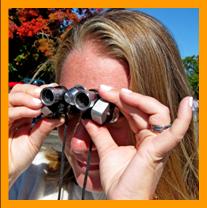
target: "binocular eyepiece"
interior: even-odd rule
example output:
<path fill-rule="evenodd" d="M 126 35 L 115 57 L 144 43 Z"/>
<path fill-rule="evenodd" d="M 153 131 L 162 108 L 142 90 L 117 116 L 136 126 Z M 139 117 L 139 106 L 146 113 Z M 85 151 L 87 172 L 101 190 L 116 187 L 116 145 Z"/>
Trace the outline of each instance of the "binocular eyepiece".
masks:
<path fill-rule="evenodd" d="M 57 118 L 65 114 L 69 113 L 73 115 L 77 113 L 82 113 L 82 119 L 91 119 L 97 123 L 101 125 L 107 122 L 114 123 L 118 119 L 119 113 L 118 109 L 116 108 L 114 104 L 107 102 L 100 98 L 99 93 L 95 90 L 86 90 L 82 85 L 77 85 L 72 88 L 68 89 L 63 86 L 51 87 L 47 87 L 42 90 L 40 96 L 41 101 L 44 105 L 42 111 L 43 115 L 49 117 L 53 118 Z"/>

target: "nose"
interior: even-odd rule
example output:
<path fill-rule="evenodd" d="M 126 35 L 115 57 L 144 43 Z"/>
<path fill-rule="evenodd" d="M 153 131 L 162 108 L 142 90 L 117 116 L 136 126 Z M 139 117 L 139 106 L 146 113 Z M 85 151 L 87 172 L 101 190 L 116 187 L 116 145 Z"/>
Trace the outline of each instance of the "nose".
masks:
<path fill-rule="evenodd" d="M 77 154 L 86 153 L 88 152 L 89 148 L 90 141 L 91 139 L 88 133 L 85 129 L 83 125 L 80 122 L 79 126 L 78 126 L 76 131 L 72 137 L 70 145 L 71 151 Z M 96 151 L 96 148 L 94 144 L 93 143 L 92 150 L 92 151 Z"/>

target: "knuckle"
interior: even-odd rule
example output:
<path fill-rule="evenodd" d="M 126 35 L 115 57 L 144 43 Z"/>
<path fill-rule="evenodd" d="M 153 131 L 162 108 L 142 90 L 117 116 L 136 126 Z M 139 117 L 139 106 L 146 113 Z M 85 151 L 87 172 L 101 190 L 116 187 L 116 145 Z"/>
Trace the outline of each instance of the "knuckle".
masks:
<path fill-rule="evenodd" d="M 153 97 L 145 96 L 146 98 L 151 99 L 148 101 L 155 103 L 159 102 L 158 101 L 157 99 Z"/>
<path fill-rule="evenodd" d="M 170 111 L 168 107 L 167 106 L 163 106 L 162 111 L 165 115 L 170 115 Z"/>
<path fill-rule="evenodd" d="M 8 98 L 9 104 L 11 104 L 13 99 L 13 94 L 9 93 L 9 97 Z"/>
<path fill-rule="evenodd" d="M 21 88 L 22 84 L 17 84 L 12 88 L 11 92 L 18 90 Z"/>
<path fill-rule="evenodd" d="M 12 121 L 13 123 L 13 114 L 14 116 L 13 108 L 9 108 L 8 111 L 8 116 L 10 124 Z"/>
<path fill-rule="evenodd" d="M 28 94 L 32 94 L 31 93 L 34 88 L 31 84 L 25 84 L 24 93 Z"/>
<path fill-rule="evenodd" d="M 175 145 L 178 145 L 180 143 L 184 136 L 184 134 L 176 132 L 175 133 L 173 129 L 169 129 L 172 137 L 175 143 Z"/>
<path fill-rule="evenodd" d="M 152 103 L 156 105 L 160 104 L 159 103 L 159 102 L 156 98 L 144 95 L 143 98 L 145 98 L 147 102 Z"/>
<path fill-rule="evenodd" d="M 147 99 L 148 97 L 148 101 L 155 104 L 156 106 L 157 104 L 157 106 L 161 104 L 159 101 L 160 100 L 155 99 L 157 98 L 146 96 Z"/>
<path fill-rule="evenodd" d="M 25 91 L 25 87 L 29 84 L 16 84 L 11 90 L 10 92 L 11 94 L 19 92 L 24 92 Z"/>

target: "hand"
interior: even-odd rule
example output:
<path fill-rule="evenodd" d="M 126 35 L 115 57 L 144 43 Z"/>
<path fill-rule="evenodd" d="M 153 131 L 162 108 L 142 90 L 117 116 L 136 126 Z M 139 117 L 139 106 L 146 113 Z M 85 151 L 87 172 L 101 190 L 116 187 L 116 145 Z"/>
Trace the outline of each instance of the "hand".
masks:
<path fill-rule="evenodd" d="M 40 92 L 46 85 L 39 87 L 33 85 L 27 84 L 18 84 L 13 88 L 9 94 L 9 178 L 10 186 L 25 169 L 29 166 L 36 155 L 39 151 L 42 144 L 44 140 L 51 130 L 60 125 L 65 121 L 47 119 L 43 119 L 32 126 L 32 119 L 40 115 L 42 105 L 40 99 Z"/>
<path fill-rule="evenodd" d="M 182 140 L 190 124 L 192 116 L 192 97 L 185 97 L 181 102 L 178 110 L 177 117 L 172 124 L 172 126 L 160 133 L 151 130 L 151 125 L 166 125 L 170 124 L 170 114 L 168 108 L 155 99 L 154 98 L 135 93 L 125 89 L 119 90 L 112 89 L 104 90 L 106 88 L 100 88 L 99 93 L 102 98 L 117 105 L 127 119 L 135 138 L 136 146 L 118 146 L 115 142 L 107 128 L 103 126 L 98 126 L 90 121 L 85 122 L 85 127 L 94 143 L 98 152 L 100 160 L 100 177 L 103 188 L 109 199 L 152 199 L 165 164 L 170 151 Z"/>

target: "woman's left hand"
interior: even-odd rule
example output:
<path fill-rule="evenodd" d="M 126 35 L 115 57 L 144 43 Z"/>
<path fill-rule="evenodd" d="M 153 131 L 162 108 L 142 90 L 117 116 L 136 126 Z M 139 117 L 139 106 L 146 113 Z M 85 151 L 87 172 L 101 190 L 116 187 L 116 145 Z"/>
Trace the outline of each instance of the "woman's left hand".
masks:
<path fill-rule="evenodd" d="M 100 96 L 107 101 L 113 103 L 119 108 L 126 118 L 135 136 L 136 144 L 135 146 L 119 146 L 116 144 L 107 128 L 103 126 L 98 126 L 91 121 L 85 122 L 85 127 L 94 143 L 98 152 L 100 160 L 100 176 L 102 185 L 108 199 L 152 199 L 159 180 L 165 165 L 168 154 L 183 138 L 190 124 L 192 116 L 192 97 L 185 97 L 181 102 L 178 109 L 177 118 L 173 121 L 172 126 L 161 132 L 156 132 L 151 129 L 152 125 L 165 126 L 169 125 L 171 122 L 169 109 L 154 98 L 130 91 L 126 89 L 119 90 L 101 87 L 99 91 Z"/>

